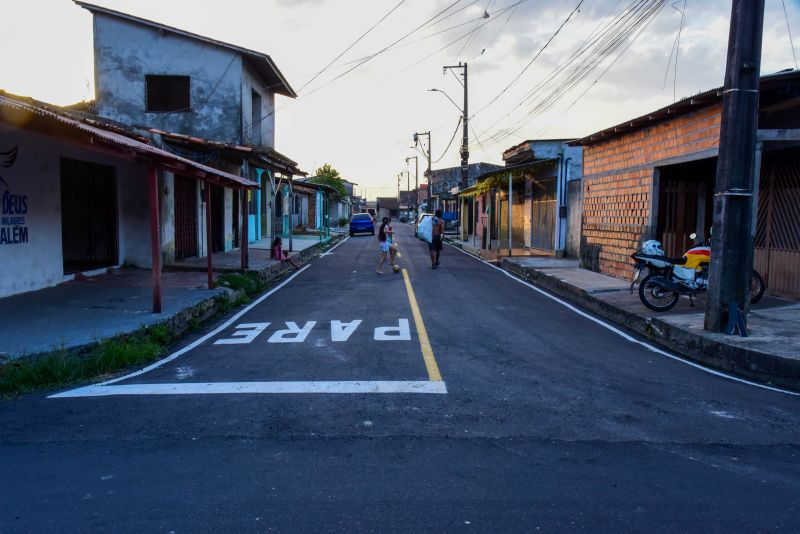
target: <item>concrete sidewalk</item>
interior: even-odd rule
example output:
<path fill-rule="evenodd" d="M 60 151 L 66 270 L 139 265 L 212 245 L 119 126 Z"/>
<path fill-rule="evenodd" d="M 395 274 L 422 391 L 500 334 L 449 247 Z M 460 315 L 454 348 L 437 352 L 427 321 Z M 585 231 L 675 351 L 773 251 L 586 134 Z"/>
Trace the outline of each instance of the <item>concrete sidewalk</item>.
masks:
<path fill-rule="evenodd" d="M 53 287 L 0 299 L 2 314 L 0 342 L 0 361 L 62 349 L 76 349 L 113 337 L 132 333 L 140 328 L 164 323 L 173 335 L 178 335 L 195 322 L 201 321 L 217 312 L 223 295 L 235 300 L 241 292 L 222 287 L 208 290 L 205 258 L 193 258 L 197 265 L 189 261 L 186 265 L 170 266 L 162 273 L 162 313 L 152 313 L 152 274 L 150 270 L 130 268 L 123 268 L 100 275 L 67 282 Z M 287 264 L 269 259 L 269 250 L 253 249 L 251 253 L 250 270 L 257 273 L 266 280 L 272 279 L 293 268 Z M 303 263 L 326 247 L 341 239 L 337 236 L 323 243 L 318 240 L 304 240 L 302 249 L 291 254 L 296 262 Z M 222 272 L 238 272 L 239 250 L 213 256 L 215 280 Z"/>
<path fill-rule="evenodd" d="M 274 272 L 282 269 L 280 262 L 271 258 L 271 243 L 269 238 L 265 238 L 249 244 L 249 266 L 248 270 L 262 272 Z M 298 258 L 302 261 L 316 250 L 331 242 L 331 237 L 320 240 L 319 236 L 305 235 L 303 236 L 294 236 L 292 240 L 292 250 L 289 251 L 288 237 L 284 244 L 284 249 L 292 259 Z M 239 272 L 241 268 L 241 250 L 237 248 L 229 251 L 212 254 L 212 271 L 221 273 L 230 272 Z M 174 261 L 164 266 L 165 270 L 180 271 L 207 271 L 207 257 L 193 257 Z"/>
<path fill-rule="evenodd" d="M 707 332 L 703 329 L 705 294 L 696 299 L 693 308 L 688 298 L 684 298 L 669 312 L 660 313 L 651 311 L 642 304 L 636 290 L 631 295 L 629 282 L 579 268 L 577 260 L 546 257 L 504 258 L 500 264 L 503 268 L 549 291 L 636 332 L 691 359 L 722 371 L 769 384 L 800 391 L 800 302 L 765 295 L 761 302 L 754 305 L 748 318 L 748 338 Z"/>

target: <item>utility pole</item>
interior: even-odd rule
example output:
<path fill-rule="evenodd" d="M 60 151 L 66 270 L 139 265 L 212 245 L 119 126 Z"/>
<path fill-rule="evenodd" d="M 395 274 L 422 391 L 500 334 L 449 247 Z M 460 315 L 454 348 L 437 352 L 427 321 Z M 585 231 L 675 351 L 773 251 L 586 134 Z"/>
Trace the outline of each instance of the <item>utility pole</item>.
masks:
<path fill-rule="evenodd" d="M 753 214 L 755 155 L 764 6 L 764 0 L 733 0 L 723 98 L 713 217 L 712 255 L 709 274 L 708 295 L 704 324 L 706 331 L 721 332 L 728 323 L 730 307 L 734 306 L 746 313 L 749 307 L 749 290 L 753 259 Z"/>
<path fill-rule="evenodd" d="M 413 138 L 415 142 L 415 148 L 420 136 L 427 136 L 428 140 L 428 145 L 427 156 L 428 166 L 427 175 L 428 179 L 427 190 L 427 197 L 426 212 L 431 214 L 431 200 L 432 202 L 431 193 L 431 166 L 432 162 L 431 155 L 431 134 L 429 130 L 428 132 L 414 133 Z"/>
<path fill-rule="evenodd" d="M 461 151 L 461 183 L 460 190 L 466 189 L 468 185 L 469 161 L 469 157 L 468 116 L 468 70 L 467 63 L 460 63 L 455 66 L 444 66 L 442 70 L 462 69 L 463 82 L 462 82 L 464 96 L 463 97 L 464 101 L 462 111 L 462 115 L 463 133 Z"/>
<path fill-rule="evenodd" d="M 405 158 L 408 165 L 409 160 L 413 158 L 415 161 L 415 193 L 413 205 L 414 209 L 415 232 L 416 234 L 417 215 L 416 210 L 417 212 L 417 207 L 419 195 L 418 187 L 419 189 L 418 178 L 418 156 L 414 155 L 414 156 Z"/>

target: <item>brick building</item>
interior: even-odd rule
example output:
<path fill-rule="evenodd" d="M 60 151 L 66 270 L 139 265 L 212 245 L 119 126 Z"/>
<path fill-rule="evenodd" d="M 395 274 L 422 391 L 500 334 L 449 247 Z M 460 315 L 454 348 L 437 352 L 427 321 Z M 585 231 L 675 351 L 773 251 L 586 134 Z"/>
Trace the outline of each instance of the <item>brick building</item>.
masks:
<path fill-rule="evenodd" d="M 701 238 L 708 236 L 711 229 L 716 168 L 722 106 L 722 88 L 717 88 L 677 102 L 666 107 L 573 142 L 583 146 L 583 206 L 580 254 L 582 267 L 621 278 L 628 278 L 632 272 L 631 254 L 647 239 L 660 239 L 668 256 L 680 256 L 692 242 L 689 235 L 694 232 Z M 761 272 L 773 293 L 800 297 L 800 225 L 797 218 L 797 206 L 800 202 L 800 122 L 800 72 L 792 70 L 762 77 L 760 91 L 758 158 L 760 181 L 754 267 Z"/>

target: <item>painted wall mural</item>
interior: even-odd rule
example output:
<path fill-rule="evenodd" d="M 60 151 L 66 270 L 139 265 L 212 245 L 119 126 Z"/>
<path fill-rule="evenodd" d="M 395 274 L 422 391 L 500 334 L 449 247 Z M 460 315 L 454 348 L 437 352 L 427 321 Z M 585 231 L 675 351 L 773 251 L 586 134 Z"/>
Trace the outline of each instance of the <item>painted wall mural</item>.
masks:
<path fill-rule="evenodd" d="M 11 173 L 4 170 L 12 168 L 18 155 L 18 146 L 8 150 L 0 152 L 0 185 L 3 189 L 2 204 L 0 211 L 0 245 L 14 245 L 28 243 L 29 234 L 26 219 L 28 208 L 28 195 L 19 194 L 10 187 L 7 180 Z"/>

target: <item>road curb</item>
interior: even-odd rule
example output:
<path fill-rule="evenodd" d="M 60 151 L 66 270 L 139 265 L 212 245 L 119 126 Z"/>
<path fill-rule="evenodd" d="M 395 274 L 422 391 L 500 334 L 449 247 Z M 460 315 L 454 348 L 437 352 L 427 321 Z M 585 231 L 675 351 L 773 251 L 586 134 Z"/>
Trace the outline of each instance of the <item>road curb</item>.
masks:
<path fill-rule="evenodd" d="M 305 263 L 317 256 L 325 250 L 330 248 L 344 239 L 347 235 L 332 235 L 329 241 L 325 242 L 319 242 L 289 257 L 293 260 L 297 260 L 297 264 Z M 283 262 L 276 262 L 265 268 L 261 269 L 249 269 L 246 271 L 258 274 L 265 282 L 268 282 L 294 268 Z"/>
<path fill-rule="evenodd" d="M 676 326 L 656 318 L 639 315 L 597 298 L 584 290 L 534 268 L 520 265 L 506 258 L 500 263 L 503 269 L 535 285 L 584 308 L 602 317 L 625 327 L 691 360 L 717 370 L 751 380 L 800 392 L 800 361 L 786 358 L 745 347 L 729 344 Z"/>

